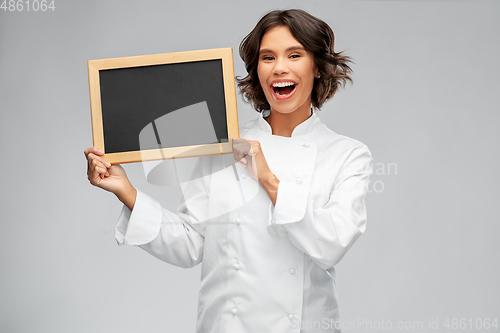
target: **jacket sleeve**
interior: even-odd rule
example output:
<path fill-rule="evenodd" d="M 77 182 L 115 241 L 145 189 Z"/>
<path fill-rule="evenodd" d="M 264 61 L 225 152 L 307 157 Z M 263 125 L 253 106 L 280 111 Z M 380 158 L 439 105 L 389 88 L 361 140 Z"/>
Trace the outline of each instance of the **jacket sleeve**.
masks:
<path fill-rule="evenodd" d="M 371 172 L 371 154 L 366 146 L 360 145 L 352 150 L 343 164 L 326 204 L 320 206 L 308 195 L 309 188 L 298 186 L 290 181 L 282 181 L 278 186 L 276 205 L 270 209 L 271 213 L 268 225 L 268 231 L 272 234 L 284 234 L 299 249 L 309 256 L 323 269 L 328 269 L 336 265 L 366 228 L 366 210 L 364 200 Z M 297 212 L 297 207 L 305 207 L 303 213 L 297 214 L 290 212 Z"/>
<path fill-rule="evenodd" d="M 192 267 L 201 262 L 203 256 L 204 236 L 203 217 L 203 210 L 206 209 L 207 197 L 204 187 L 204 177 L 197 173 L 201 172 L 201 167 L 199 162 L 191 179 L 183 190 L 183 198 L 179 206 L 177 214 L 165 209 L 156 201 L 142 192 L 138 191 L 136 201 L 132 212 L 124 205 L 115 229 L 115 237 L 119 245 L 125 244 L 139 246 L 154 256 L 168 263 L 185 268 Z"/>

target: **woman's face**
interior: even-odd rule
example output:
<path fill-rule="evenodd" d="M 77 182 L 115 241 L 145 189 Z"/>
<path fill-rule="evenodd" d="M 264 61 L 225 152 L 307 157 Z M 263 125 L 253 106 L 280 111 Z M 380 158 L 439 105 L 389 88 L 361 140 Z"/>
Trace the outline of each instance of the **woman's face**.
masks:
<path fill-rule="evenodd" d="M 312 53 L 304 48 L 293 36 L 288 27 L 282 26 L 278 26 L 265 33 L 261 40 L 259 54 L 259 60 L 257 70 L 260 83 L 267 100 L 271 107 L 271 111 L 276 111 L 282 113 L 291 113 L 295 111 L 309 113 L 311 102 L 311 94 L 314 83 L 314 79 L 318 72 L 314 63 L 314 58 Z"/>

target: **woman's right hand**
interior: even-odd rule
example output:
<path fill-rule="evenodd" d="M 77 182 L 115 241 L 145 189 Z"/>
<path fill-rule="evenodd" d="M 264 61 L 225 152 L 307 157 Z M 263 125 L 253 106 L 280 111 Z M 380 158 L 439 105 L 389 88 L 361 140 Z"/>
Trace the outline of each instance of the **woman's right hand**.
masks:
<path fill-rule="evenodd" d="M 123 167 L 117 164 L 116 165 L 112 165 L 101 156 L 105 153 L 95 147 L 91 147 L 84 150 L 87 161 L 87 174 L 89 182 L 93 185 L 113 193 L 125 204 L 132 210 L 134 203 L 135 203 L 136 191 L 130 182 Z"/>

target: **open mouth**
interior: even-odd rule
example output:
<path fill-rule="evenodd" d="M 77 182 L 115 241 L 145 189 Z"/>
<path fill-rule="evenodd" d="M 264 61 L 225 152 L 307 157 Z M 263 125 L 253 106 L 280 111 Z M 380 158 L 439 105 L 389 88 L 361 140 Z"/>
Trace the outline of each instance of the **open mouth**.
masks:
<path fill-rule="evenodd" d="M 294 91 L 297 85 L 293 82 L 287 81 L 289 82 L 276 82 L 272 84 L 272 89 L 274 93 L 277 97 L 289 97 Z"/>

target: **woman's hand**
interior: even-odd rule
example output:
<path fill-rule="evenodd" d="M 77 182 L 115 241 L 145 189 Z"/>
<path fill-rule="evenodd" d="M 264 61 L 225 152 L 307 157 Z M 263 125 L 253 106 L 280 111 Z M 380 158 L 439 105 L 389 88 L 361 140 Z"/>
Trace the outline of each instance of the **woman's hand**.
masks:
<path fill-rule="evenodd" d="M 245 167 L 249 175 L 255 179 L 259 181 L 264 178 L 269 176 L 271 172 L 264 156 L 261 149 L 260 142 L 258 141 L 235 138 L 233 141 L 233 149 L 234 159 L 239 163 Z"/>
<path fill-rule="evenodd" d="M 270 170 L 261 148 L 259 141 L 234 138 L 233 141 L 233 152 L 235 160 L 246 168 L 248 174 L 258 181 L 266 191 L 274 205 L 276 201 L 277 192 L 279 181 L 275 175 Z"/>
<path fill-rule="evenodd" d="M 87 160 L 87 173 L 88 179 L 92 185 L 113 193 L 131 210 L 135 204 L 136 190 L 129 181 L 125 171 L 120 165 L 112 165 L 101 156 L 105 153 L 95 147 L 85 149 L 84 153 Z"/>

